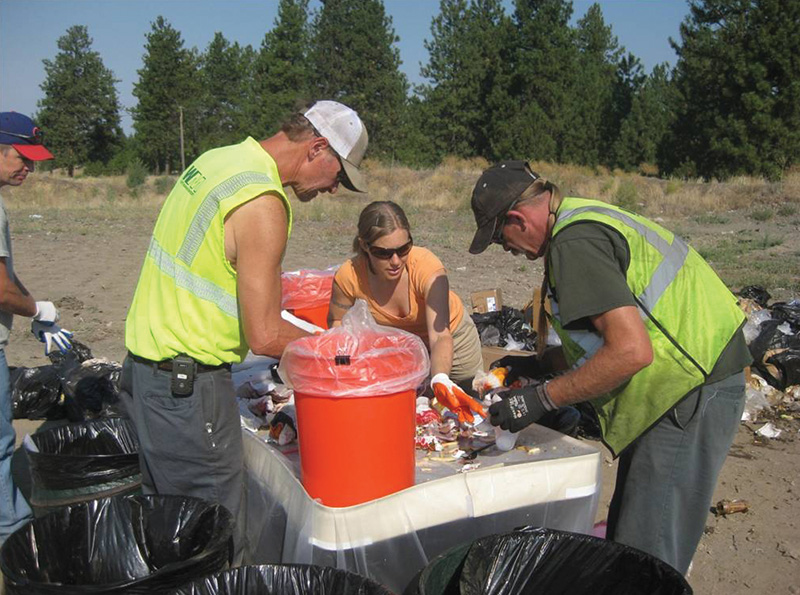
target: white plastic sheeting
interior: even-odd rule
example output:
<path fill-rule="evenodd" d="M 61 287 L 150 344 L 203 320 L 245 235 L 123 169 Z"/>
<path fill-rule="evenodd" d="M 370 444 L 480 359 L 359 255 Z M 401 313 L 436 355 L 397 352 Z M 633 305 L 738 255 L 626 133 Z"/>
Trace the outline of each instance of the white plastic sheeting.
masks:
<path fill-rule="evenodd" d="M 483 450 L 472 463 L 481 463 L 478 468 L 463 474 L 461 463 L 427 457 L 423 451 L 417 451 L 416 486 L 367 503 L 345 508 L 329 508 L 310 499 L 299 481 L 300 469 L 297 444 L 279 448 L 264 442 L 263 438 L 245 430 L 244 441 L 247 490 L 245 564 L 282 563 L 303 563 L 336 567 L 372 578 L 399 594 L 429 560 L 453 546 L 493 533 L 506 532 L 525 524 L 590 534 L 598 505 L 601 477 L 601 454 L 591 446 L 535 424 L 520 433 L 516 449 L 504 453 L 493 447 Z"/>

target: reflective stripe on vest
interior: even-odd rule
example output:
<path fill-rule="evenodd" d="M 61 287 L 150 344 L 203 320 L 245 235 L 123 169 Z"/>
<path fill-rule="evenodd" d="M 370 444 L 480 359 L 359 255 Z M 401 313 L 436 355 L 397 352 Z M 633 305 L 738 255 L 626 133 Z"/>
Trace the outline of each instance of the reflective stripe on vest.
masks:
<path fill-rule="evenodd" d="M 228 293 L 223 289 L 212 282 L 191 272 L 177 263 L 177 259 L 173 257 L 161 247 L 155 237 L 152 236 L 147 255 L 152 259 L 155 266 L 163 273 L 174 280 L 177 286 L 189 292 L 197 298 L 211 302 L 227 315 L 238 319 L 237 297 Z"/>
<path fill-rule="evenodd" d="M 650 318 L 648 311 L 652 312 L 659 300 L 672 282 L 674 281 L 685 262 L 689 251 L 689 246 L 677 236 L 673 236 L 672 245 L 653 230 L 640 223 L 626 213 L 600 207 L 589 206 L 560 211 L 558 215 L 558 225 L 566 225 L 573 218 L 581 214 L 593 212 L 616 219 L 636 231 L 656 250 L 661 254 L 662 259 L 652 276 L 646 288 L 637 296 L 638 307 L 642 320 Z M 575 364 L 580 366 L 603 346 L 603 338 L 597 334 L 587 331 L 570 331 L 570 338 L 582 348 L 584 353 Z M 554 308 L 553 315 L 557 317 L 558 307 L 556 301 L 551 299 Z M 648 310 L 643 310 L 642 305 Z"/>
<path fill-rule="evenodd" d="M 268 176 L 259 172 L 250 171 L 237 174 L 220 183 L 210 191 L 197 210 L 187 231 L 176 257 L 190 267 L 205 237 L 211 222 L 218 213 L 219 203 L 226 198 L 232 196 L 247 185 L 254 184 L 272 184 L 273 180 Z M 289 233 L 291 230 L 291 217 L 289 223 Z"/>

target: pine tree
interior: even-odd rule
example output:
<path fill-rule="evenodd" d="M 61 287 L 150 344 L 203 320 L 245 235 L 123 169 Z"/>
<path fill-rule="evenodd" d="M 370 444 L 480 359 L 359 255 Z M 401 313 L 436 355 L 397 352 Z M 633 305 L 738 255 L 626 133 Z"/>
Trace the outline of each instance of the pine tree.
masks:
<path fill-rule="evenodd" d="M 200 82 L 195 52 L 185 49 L 181 35 L 162 16 L 158 16 L 146 38 L 143 69 L 138 70 L 139 80 L 134 86 L 133 94 L 139 101 L 133 111 L 134 127 L 141 158 L 157 173 L 163 171 L 168 173 L 181 163 L 180 147 L 181 117 L 183 122 L 186 162 L 190 161 L 198 152 L 198 133 Z"/>
<path fill-rule="evenodd" d="M 254 133 L 261 138 L 276 133 L 284 119 L 300 106 L 310 100 L 310 72 L 307 53 L 310 37 L 308 22 L 308 0 L 280 0 L 278 12 L 273 29 L 266 33 L 254 64 L 251 112 L 251 117 Z"/>
<path fill-rule="evenodd" d="M 681 44 L 672 43 L 678 55 L 674 79 L 681 99 L 664 155 L 664 165 L 667 170 L 678 174 L 723 178 L 734 175 L 753 174 L 777 178 L 790 166 L 800 160 L 800 9 L 800 2 L 776 0 L 691 0 L 689 14 L 681 26 Z"/>
<path fill-rule="evenodd" d="M 663 145 L 665 136 L 674 119 L 675 90 L 670 79 L 668 65 L 664 63 L 656 66 L 652 72 L 635 92 L 631 101 L 631 106 L 621 124 L 619 136 L 615 142 L 613 150 L 615 165 L 631 171 L 643 164 L 657 165 L 659 148 Z"/>
<path fill-rule="evenodd" d="M 203 97 L 199 121 L 200 129 L 200 151 L 241 141 L 247 134 L 245 111 L 247 96 L 246 90 L 249 78 L 250 67 L 248 50 L 240 47 L 238 43 L 230 44 L 221 33 L 217 32 L 200 59 L 200 75 L 202 83 Z"/>
<path fill-rule="evenodd" d="M 464 0 L 442 0 L 439 13 L 432 21 L 431 30 L 432 38 L 424 44 L 429 53 L 429 62 L 420 72 L 431 82 L 420 89 L 424 102 L 424 126 L 430 133 L 436 158 L 451 154 L 462 157 L 483 156 L 489 158 L 494 156 L 493 138 L 495 134 L 494 117 L 508 101 L 505 86 L 510 68 L 513 28 L 499 0 L 472 0 L 469 4 Z"/>
<path fill-rule="evenodd" d="M 561 161 L 573 122 L 571 109 L 572 95 L 578 76 L 578 50 L 569 23 L 572 13 L 572 3 L 562 0 L 515 0 L 513 20 L 516 28 L 516 48 L 513 72 L 509 85 L 509 94 L 514 99 L 513 106 L 505 117 L 498 114 L 495 151 L 501 155 L 538 160 Z"/>
<path fill-rule="evenodd" d="M 577 23 L 576 40 L 579 52 L 578 65 L 580 76 L 576 84 L 572 87 L 570 95 L 566 102 L 569 107 L 570 117 L 564 131 L 564 144 L 560 153 L 561 161 L 593 166 L 611 161 L 610 148 L 616 136 L 613 99 L 615 88 L 617 67 L 621 54 L 616 37 L 612 33 L 610 27 L 605 24 L 599 4 L 593 4 Z"/>
<path fill-rule="evenodd" d="M 310 62 L 315 65 L 313 90 L 317 99 L 333 99 L 344 103 L 357 111 L 365 124 L 370 137 L 369 156 L 394 158 L 403 142 L 402 136 L 408 125 L 406 110 L 408 85 L 405 75 L 398 69 L 401 63 L 391 18 L 386 14 L 382 0 L 323 0 L 321 9 L 314 18 L 312 50 Z"/>
<path fill-rule="evenodd" d="M 93 161 L 107 163 L 122 144 L 124 138 L 120 124 L 119 103 L 113 73 L 105 67 L 98 53 L 91 49 L 92 41 L 85 26 L 72 26 L 56 41 L 59 51 L 54 60 L 43 60 L 46 78 L 41 85 L 45 97 L 38 103 L 40 110 L 37 118 L 40 125 L 47 133 L 47 145 L 55 155 L 55 165 L 66 168 L 71 178 L 76 167 Z"/>

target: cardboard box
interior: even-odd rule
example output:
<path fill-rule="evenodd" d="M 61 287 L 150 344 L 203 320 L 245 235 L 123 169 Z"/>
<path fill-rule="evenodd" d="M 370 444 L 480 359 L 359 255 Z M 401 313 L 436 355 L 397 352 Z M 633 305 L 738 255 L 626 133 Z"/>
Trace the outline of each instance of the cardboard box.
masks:
<path fill-rule="evenodd" d="M 483 346 L 481 348 L 484 367 L 484 371 L 488 371 L 492 363 L 508 355 L 534 355 L 534 352 L 518 350 L 508 350 L 502 347 L 494 346 Z"/>
<path fill-rule="evenodd" d="M 535 332 L 538 328 L 540 309 L 540 304 L 541 288 L 538 288 L 533 291 L 533 295 L 531 300 L 523 309 L 525 321 L 529 323 Z M 549 299 L 545 298 L 545 311 L 550 314 L 552 314 L 551 306 Z M 549 328 L 549 323 L 546 323 L 545 329 Z"/>
<path fill-rule="evenodd" d="M 471 294 L 473 313 L 484 313 L 496 311 L 500 311 L 502 308 L 502 292 L 500 288 L 476 292 Z"/>

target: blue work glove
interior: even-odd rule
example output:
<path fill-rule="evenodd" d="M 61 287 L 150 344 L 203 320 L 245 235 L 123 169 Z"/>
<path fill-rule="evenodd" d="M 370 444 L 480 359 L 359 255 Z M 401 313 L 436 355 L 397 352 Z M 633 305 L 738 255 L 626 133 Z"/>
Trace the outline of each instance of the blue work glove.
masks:
<path fill-rule="evenodd" d="M 537 421 L 547 412 L 556 409 L 548 394 L 545 383 L 529 385 L 519 389 L 513 389 L 498 395 L 503 399 L 489 406 L 490 424 L 515 433 Z"/>
<path fill-rule="evenodd" d="M 53 322 L 42 322 L 34 320 L 31 326 L 31 331 L 36 338 L 41 342 L 45 343 L 45 355 L 49 355 L 52 350 L 54 345 L 63 353 L 71 349 L 72 345 L 70 340 L 73 335 L 70 331 L 61 328 Z"/>

